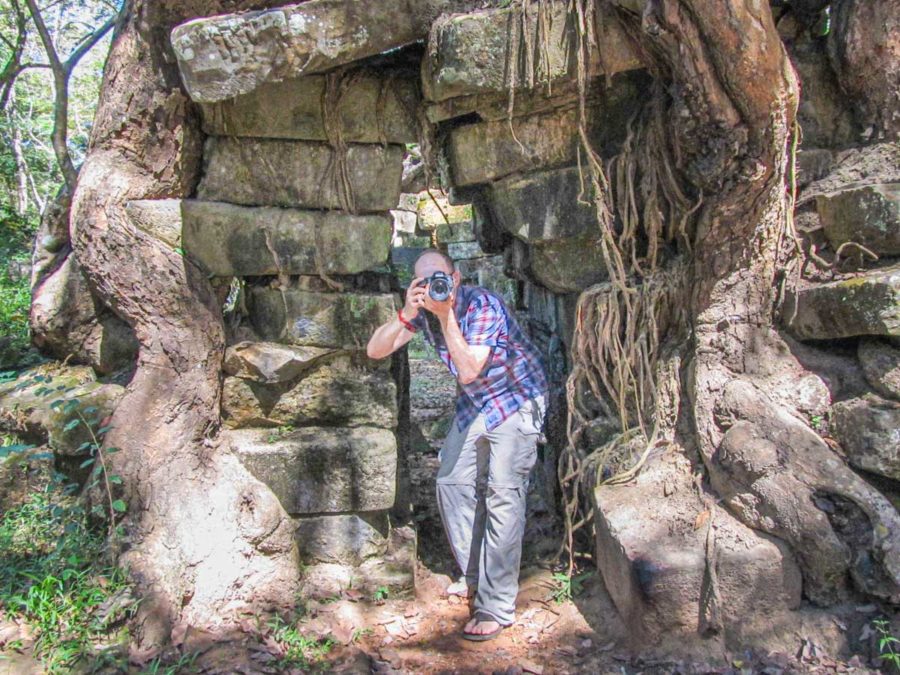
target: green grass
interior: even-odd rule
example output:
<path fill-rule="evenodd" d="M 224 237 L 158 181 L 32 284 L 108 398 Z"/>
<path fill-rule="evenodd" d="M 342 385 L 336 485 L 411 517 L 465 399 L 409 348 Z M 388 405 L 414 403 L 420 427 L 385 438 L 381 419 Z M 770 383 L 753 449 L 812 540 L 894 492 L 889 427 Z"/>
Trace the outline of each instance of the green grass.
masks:
<path fill-rule="evenodd" d="M 49 673 L 69 673 L 77 665 L 93 665 L 117 657 L 96 646 L 127 638 L 123 623 L 136 606 L 128 600 L 112 601 L 128 597 L 124 570 L 104 564 L 105 537 L 103 531 L 90 528 L 82 509 L 63 497 L 58 489 L 42 493 L 32 494 L 24 504 L 5 513 L 0 518 L 0 606 L 8 616 L 24 620 L 31 627 L 34 638 L 34 653 Z"/>
<path fill-rule="evenodd" d="M 276 617 L 270 625 L 273 631 L 272 637 L 279 645 L 283 653 L 277 664 L 280 669 L 298 668 L 303 669 L 311 669 L 329 653 L 334 645 L 334 640 L 329 636 L 320 638 L 304 635 L 299 629 L 297 625 L 283 622 L 280 618 Z"/>

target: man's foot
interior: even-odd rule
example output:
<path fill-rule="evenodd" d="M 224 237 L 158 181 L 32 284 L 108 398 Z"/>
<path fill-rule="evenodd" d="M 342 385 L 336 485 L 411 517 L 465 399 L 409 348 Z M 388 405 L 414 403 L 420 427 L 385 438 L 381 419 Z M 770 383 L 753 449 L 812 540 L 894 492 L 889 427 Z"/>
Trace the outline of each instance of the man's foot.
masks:
<path fill-rule="evenodd" d="M 504 627 L 490 615 L 484 612 L 476 611 L 472 618 L 466 625 L 463 630 L 463 638 L 473 641 L 485 641 L 494 639 L 501 633 Z"/>

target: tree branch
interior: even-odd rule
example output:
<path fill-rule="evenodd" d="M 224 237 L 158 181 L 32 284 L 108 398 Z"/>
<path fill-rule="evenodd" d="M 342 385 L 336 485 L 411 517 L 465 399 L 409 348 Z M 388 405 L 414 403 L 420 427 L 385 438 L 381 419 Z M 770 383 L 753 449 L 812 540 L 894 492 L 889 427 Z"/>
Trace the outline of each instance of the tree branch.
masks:
<path fill-rule="evenodd" d="M 86 38 L 84 42 L 73 51 L 65 62 L 64 66 L 69 74 L 75 68 L 80 60 L 112 29 L 115 24 L 117 19 L 117 15 L 113 15 L 99 28 Z"/>

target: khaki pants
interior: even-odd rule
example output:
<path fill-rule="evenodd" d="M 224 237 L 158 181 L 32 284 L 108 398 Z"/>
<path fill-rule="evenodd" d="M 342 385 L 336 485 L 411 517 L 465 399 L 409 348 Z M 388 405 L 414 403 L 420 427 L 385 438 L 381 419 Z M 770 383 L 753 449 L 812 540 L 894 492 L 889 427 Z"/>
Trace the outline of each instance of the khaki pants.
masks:
<path fill-rule="evenodd" d="M 473 607 L 493 616 L 500 624 L 509 625 L 515 620 L 515 606 L 526 512 L 526 496 L 530 471 L 535 463 L 545 409 L 544 396 L 530 400 L 492 431 L 486 431 L 484 416 L 480 415 L 461 432 L 454 421 L 440 452 L 440 466 L 437 479 L 437 500 L 444 526 L 456 560 L 469 585 L 478 587 Z"/>

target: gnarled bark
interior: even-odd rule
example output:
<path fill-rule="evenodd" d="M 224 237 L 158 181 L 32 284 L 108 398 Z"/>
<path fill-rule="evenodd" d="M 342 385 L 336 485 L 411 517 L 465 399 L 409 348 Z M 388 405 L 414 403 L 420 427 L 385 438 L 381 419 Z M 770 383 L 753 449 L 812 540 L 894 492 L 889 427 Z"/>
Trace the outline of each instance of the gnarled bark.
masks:
<path fill-rule="evenodd" d="M 712 485 L 735 516 L 748 525 L 783 538 L 791 545 L 803 571 L 806 594 L 813 600 L 826 604 L 841 596 L 849 573 L 863 591 L 895 600 L 900 592 L 900 518 L 889 502 L 850 471 L 843 462 L 805 423 L 783 373 L 805 373 L 773 326 L 775 321 L 780 264 L 785 263 L 787 202 L 785 177 L 797 96 L 796 80 L 775 28 L 768 4 L 737 0 L 657 0 L 645 6 L 640 30 L 634 30 L 670 85 L 673 110 L 670 116 L 682 177 L 704 197 L 693 239 L 690 308 L 694 350 L 685 375 L 691 434 L 680 439 L 685 447 L 697 447 Z M 862 533 L 844 533 L 822 510 L 829 499 L 855 514 Z"/>
<path fill-rule="evenodd" d="M 225 345 L 221 309 L 206 277 L 191 261 L 132 225 L 124 209 L 130 200 L 187 197 L 196 183 L 202 142 L 197 113 L 182 90 L 168 40 L 171 27 L 193 17 L 257 7 L 266 3 L 229 1 L 157 2 L 131 0 L 122 14 L 104 76 L 104 84 L 88 155 L 80 173 L 71 208 L 72 243 L 77 257 L 102 300 L 131 325 L 140 344 L 136 372 L 112 420 L 104 445 L 122 450 L 109 456 L 115 472 L 124 478 L 129 548 L 121 558 L 137 581 L 141 597 L 138 638 L 147 646 L 167 642 L 172 630 L 187 624 L 213 631 L 236 623 L 240 613 L 292 602 L 298 579 L 298 558 L 289 519 L 273 493 L 253 477 L 215 437 L 219 425 L 220 373 Z"/>

